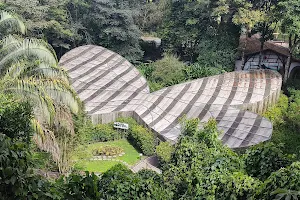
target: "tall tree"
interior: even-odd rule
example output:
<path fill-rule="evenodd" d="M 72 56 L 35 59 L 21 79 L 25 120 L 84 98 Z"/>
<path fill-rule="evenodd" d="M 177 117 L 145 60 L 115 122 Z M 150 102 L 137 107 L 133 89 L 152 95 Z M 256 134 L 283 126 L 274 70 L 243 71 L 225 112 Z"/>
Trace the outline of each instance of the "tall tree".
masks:
<path fill-rule="evenodd" d="M 262 21 L 258 23 L 254 26 L 254 33 L 258 32 L 260 34 L 260 38 L 259 39 L 261 43 L 260 50 L 258 67 L 261 68 L 262 59 L 262 55 L 264 47 L 265 42 L 271 39 L 273 39 L 273 35 L 278 19 L 275 17 L 274 12 L 278 3 L 278 0 L 257 0 L 253 2 L 254 6 L 256 9 L 261 11 L 264 15 L 264 17 Z"/>
<path fill-rule="evenodd" d="M 82 32 L 85 28 L 79 23 L 71 18 L 67 9 L 66 6 L 69 0 L 46 0 L 48 1 L 30 0 L 25 1 L 23 0 L 2 0 L 4 3 L 4 9 L 8 11 L 16 13 L 24 19 L 28 28 L 28 36 L 46 40 L 53 46 L 58 56 L 60 56 L 67 51 L 79 44 L 86 42 L 86 38 L 83 32 Z"/>
<path fill-rule="evenodd" d="M 297 0 L 281 0 L 278 5 L 277 13 L 280 20 L 281 26 L 281 31 L 289 35 L 289 55 L 285 66 L 284 75 L 284 80 L 283 78 L 284 83 L 286 83 L 288 79 L 289 72 L 292 58 L 293 56 L 293 52 L 299 47 L 300 43 L 300 10 L 299 1 Z"/>
<path fill-rule="evenodd" d="M 262 24 L 267 21 L 266 12 L 265 14 L 263 7 L 269 5 L 265 2 L 269 0 L 253 0 L 249 1 L 245 0 L 216 0 L 216 7 L 214 8 L 213 15 L 221 20 L 232 20 L 234 24 L 241 26 L 241 36 L 246 39 L 242 39 L 242 70 L 244 67 L 245 61 L 245 57 L 244 53 L 247 46 L 247 37 L 250 37 L 252 33 L 255 26 L 260 28 L 260 31 L 264 31 L 263 41 L 261 39 L 262 45 L 263 50 L 263 44 L 265 40 L 269 38 L 269 32 L 266 27 L 267 23 L 263 26 L 257 24 Z"/>
<path fill-rule="evenodd" d="M 25 39 L 8 35 L 0 39 L 0 88 L 0 93 L 13 94 L 21 98 L 28 99 L 34 106 L 35 119 L 32 120 L 36 132 L 35 137 L 37 144 L 44 150 L 51 152 L 57 162 L 61 159 L 61 153 L 56 139 L 58 131 L 63 129 L 72 134 L 74 131 L 71 112 L 78 113 L 78 106 L 79 102 L 76 94 L 70 86 L 68 81 L 68 77 L 65 71 L 57 66 L 58 62 L 54 51 L 51 46 L 44 41 L 36 39 Z M 0 15 L 0 27 L 8 26 L 8 30 L 18 30 L 24 33 L 24 24 L 16 18 L 13 20 L 8 21 L 5 19 L 13 19 L 13 16 L 5 12 Z"/>

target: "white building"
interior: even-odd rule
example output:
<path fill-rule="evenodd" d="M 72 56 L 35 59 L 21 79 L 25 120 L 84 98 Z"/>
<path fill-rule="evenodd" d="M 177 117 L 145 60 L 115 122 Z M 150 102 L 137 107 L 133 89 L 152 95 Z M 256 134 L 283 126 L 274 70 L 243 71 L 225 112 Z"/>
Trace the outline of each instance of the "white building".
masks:
<path fill-rule="evenodd" d="M 258 38 L 254 37 L 248 38 L 243 37 L 240 41 L 240 45 L 239 49 L 241 53 L 240 52 L 240 57 L 236 62 L 236 70 L 242 70 L 259 69 L 259 60 L 260 48 L 261 44 Z M 284 46 L 272 41 L 267 41 L 264 45 L 262 57 L 262 64 L 263 68 L 275 70 L 283 74 L 289 53 L 288 48 Z M 292 57 L 292 61 L 289 72 L 289 78 L 295 78 L 300 79 L 300 60 L 293 58 Z M 243 64 L 242 57 L 242 53 L 244 49 L 244 68 L 242 69 Z"/>

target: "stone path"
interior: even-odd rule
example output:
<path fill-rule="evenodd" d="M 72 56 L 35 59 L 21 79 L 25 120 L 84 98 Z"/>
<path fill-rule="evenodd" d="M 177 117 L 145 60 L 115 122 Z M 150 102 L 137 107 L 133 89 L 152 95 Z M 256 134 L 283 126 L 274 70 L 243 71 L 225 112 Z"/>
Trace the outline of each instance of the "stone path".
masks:
<path fill-rule="evenodd" d="M 119 162 L 123 164 L 129 168 L 132 166 L 130 165 L 126 162 L 122 160 L 114 158 L 106 158 L 98 157 L 94 157 L 89 160 L 95 160 L 110 161 L 114 161 Z"/>
<path fill-rule="evenodd" d="M 89 160 L 95 160 L 112 161 L 119 162 L 123 164 L 133 171 L 135 173 L 143 169 L 149 169 L 154 171 L 160 174 L 161 174 L 161 170 L 157 167 L 158 165 L 158 161 L 157 157 L 153 156 L 152 157 L 148 157 L 141 160 L 136 164 L 132 166 L 133 165 L 130 165 L 126 162 L 125 161 L 114 158 L 105 158 L 107 159 L 100 157 L 94 157 Z"/>

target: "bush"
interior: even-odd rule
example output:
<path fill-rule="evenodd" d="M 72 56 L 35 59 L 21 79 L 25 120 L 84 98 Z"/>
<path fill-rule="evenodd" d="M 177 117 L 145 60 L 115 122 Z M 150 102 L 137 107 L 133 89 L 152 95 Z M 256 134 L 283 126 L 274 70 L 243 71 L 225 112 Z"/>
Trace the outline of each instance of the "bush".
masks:
<path fill-rule="evenodd" d="M 169 86 L 177 84 L 185 80 L 185 76 L 184 71 L 185 65 L 183 62 L 179 61 L 179 59 L 173 55 L 168 55 L 168 54 L 162 59 L 152 63 L 153 67 L 154 65 L 154 70 L 152 74 L 152 81 L 159 83 L 164 86 Z"/>
<path fill-rule="evenodd" d="M 109 170 L 103 174 L 102 178 L 101 178 L 99 186 L 102 199 L 146 199 L 165 200 L 172 199 L 172 193 L 167 189 L 165 189 L 164 185 L 161 181 L 159 176 L 154 172 L 145 171 L 135 174 L 131 171 L 125 166 L 120 164 L 117 164 Z"/>
<path fill-rule="evenodd" d="M 83 126 L 79 128 L 77 133 L 82 137 L 81 140 L 85 142 L 103 142 L 116 140 L 121 139 L 124 133 L 121 133 L 114 129 L 112 124 L 103 124 L 93 125 L 91 121 L 87 121 L 86 123 L 82 125 Z"/>
<path fill-rule="evenodd" d="M 258 180 L 253 178 L 240 172 L 233 172 L 233 173 L 221 176 L 221 179 L 219 185 L 216 190 L 215 197 L 217 199 L 225 199 L 223 200 L 232 199 L 253 199 L 253 197 L 259 188 L 260 184 L 262 183 Z"/>
<path fill-rule="evenodd" d="M 276 144 L 269 142 L 270 143 L 260 144 L 255 146 L 247 150 L 244 156 L 245 165 L 246 169 L 247 172 L 250 176 L 260 178 L 258 179 L 264 180 L 268 177 L 269 177 L 272 172 L 276 171 L 281 168 L 289 165 L 292 163 L 293 157 L 290 155 L 283 154 L 282 150 L 283 146 L 282 144 Z"/>
<path fill-rule="evenodd" d="M 117 156 L 125 151 L 123 149 L 119 147 L 109 146 L 104 146 L 99 148 L 95 150 L 94 151 L 94 155 L 95 155 L 104 156 L 102 155 L 109 156 Z"/>
<path fill-rule="evenodd" d="M 29 103 L 27 102 L 16 100 L 13 96 L 0 94 L 0 133 L 2 133 L 9 137 L 13 140 L 20 140 L 25 141 L 29 144 L 30 137 L 33 131 L 32 128 L 31 124 L 31 120 L 33 116 L 32 113 L 32 109 Z"/>
<path fill-rule="evenodd" d="M 93 173 L 86 172 L 85 175 L 81 175 L 73 173 L 66 177 L 62 177 L 56 181 L 56 183 L 59 187 L 61 190 L 61 194 L 64 194 L 64 198 L 60 198 L 63 199 L 70 199 L 74 200 L 79 199 L 87 199 L 85 200 L 94 199 L 99 199 L 100 194 L 98 186 L 99 180 L 98 176 L 97 176 Z"/>
<path fill-rule="evenodd" d="M 297 127 L 295 128 L 299 128 L 300 126 L 300 90 L 290 89 L 289 88 L 290 98 L 290 105 L 288 109 L 288 112 L 287 117 L 291 125 Z"/>
<path fill-rule="evenodd" d="M 267 110 L 264 114 L 265 117 L 269 119 L 273 122 L 273 132 L 271 140 L 277 144 L 284 143 L 282 150 L 286 153 L 299 155 L 300 143 L 300 137 L 298 129 L 299 129 L 299 119 L 300 121 L 299 112 L 299 102 L 297 102 L 298 96 L 297 94 L 299 90 L 295 90 L 291 88 L 288 89 L 290 97 L 289 98 L 282 93 L 277 104 Z"/>
<path fill-rule="evenodd" d="M 206 77 L 216 75 L 226 72 L 226 71 L 220 68 L 205 66 L 207 65 L 202 65 L 198 63 L 195 63 L 185 68 L 185 72 L 187 79 L 189 79 L 191 80 Z"/>
<path fill-rule="evenodd" d="M 160 164 L 162 164 L 169 163 L 171 160 L 171 156 L 174 149 L 174 147 L 168 142 L 162 142 L 157 146 L 156 147 L 156 154 L 160 162 Z"/>
<path fill-rule="evenodd" d="M 154 135 L 153 133 L 142 126 L 140 125 L 135 125 L 131 127 L 129 133 L 129 140 L 132 141 L 135 146 L 141 150 L 144 155 L 149 156 L 154 154 L 155 148 L 155 142 Z"/>
<path fill-rule="evenodd" d="M 256 199 L 274 199 L 275 195 L 271 195 L 275 190 L 280 189 L 296 191 L 300 191 L 300 162 L 296 162 L 291 165 L 291 166 L 284 168 L 282 168 L 275 172 L 271 174 L 271 175 L 263 184 L 261 188 L 261 192 L 260 190 Z"/>
<path fill-rule="evenodd" d="M 288 97 L 286 95 L 282 94 L 281 94 L 279 99 L 277 103 L 266 111 L 263 115 L 270 120 L 275 124 L 279 124 L 284 123 L 284 117 L 287 111 L 289 105 L 288 101 Z"/>
<path fill-rule="evenodd" d="M 136 122 L 136 120 L 130 117 L 121 117 L 116 120 L 116 121 L 124 123 L 127 123 L 129 126 L 129 128 L 136 125 L 140 125 Z"/>
<path fill-rule="evenodd" d="M 155 150 L 155 137 L 153 133 L 152 132 L 141 125 L 138 124 L 134 119 L 129 117 L 127 118 L 120 117 L 122 118 L 118 118 L 116 121 L 124 123 L 126 123 L 129 125 L 128 136 L 128 140 L 138 149 L 146 156 L 153 155 Z"/>
<path fill-rule="evenodd" d="M 102 142 L 117 140 L 121 138 L 123 138 L 122 137 L 121 133 L 114 129 L 112 124 L 99 124 L 97 125 L 96 125 L 92 133 L 92 139 L 93 141 Z"/>

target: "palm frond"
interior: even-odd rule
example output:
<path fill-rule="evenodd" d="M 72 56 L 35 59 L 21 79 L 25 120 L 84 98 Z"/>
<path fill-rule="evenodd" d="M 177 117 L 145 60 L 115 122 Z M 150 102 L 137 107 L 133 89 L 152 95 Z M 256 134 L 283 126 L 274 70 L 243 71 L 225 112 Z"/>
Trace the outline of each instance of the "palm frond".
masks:
<path fill-rule="evenodd" d="M 32 56 L 39 60 L 43 61 L 50 64 L 56 65 L 57 63 L 57 59 L 53 51 L 53 50 L 45 41 L 36 39 L 25 39 L 21 41 L 16 41 L 18 40 L 11 36 L 7 36 L 2 42 L 3 46 L 1 50 L 0 51 L 0 69 L 4 67 L 6 63 L 14 62 L 18 62 L 19 59 L 23 57 L 28 57 Z"/>
<path fill-rule="evenodd" d="M 60 104 L 56 104 L 55 107 L 55 111 L 56 111 L 55 115 L 54 124 L 56 131 L 56 132 L 60 132 L 60 130 L 64 129 L 66 133 L 68 133 L 73 136 L 75 134 L 74 130 L 74 126 L 72 114 L 68 108 L 64 105 Z"/>
<path fill-rule="evenodd" d="M 36 77 L 49 78 L 55 79 L 57 78 L 62 80 L 67 83 L 69 82 L 69 78 L 68 74 L 64 69 L 59 67 L 56 65 L 52 65 L 48 63 L 42 62 L 36 67 L 26 72 L 27 74 L 27 75 Z"/>
<path fill-rule="evenodd" d="M 1 90 L 5 93 L 11 93 L 19 96 L 23 98 L 29 99 L 32 103 L 34 107 L 35 116 L 42 121 L 48 124 L 52 124 L 54 118 L 55 112 L 54 103 L 52 98 L 46 93 L 41 85 L 38 85 L 37 82 L 32 79 L 18 80 L 20 79 L 7 79 L 9 80 L 4 80 L 2 85 L 1 86 Z"/>
<path fill-rule="evenodd" d="M 38 147 L 42 150 L 47 152 L 51 153 L 52 157 L 55 162 L 59 162 L 59 161 L 61 157 L 61 152 L 57 141 L 53 132 L 47 129 L 43 129 L 44 133 L 42 134 L 38 134 L 34 134 L 33 138 Z M 37 125 L 41 127 L 43 126 L 39 125 Z M 41 137 L 41 135 L 45 136 L 43 137 Z"/>
<path fill-rule="evenodd" d="M 6 28 L 15 32 L 19 32 L 23 34 L 27 33 L 26 32 L 26 28 L 23 22 L 17 17 L 5 11 L 2 11 L 0 14 L 0 29 L 2 29 Z"/>
<path fill-rule="evenodd" d="M 29 63 L 23 60 L 11 64 L 8 68 L 4 76 L 8 78 L 8 77 L 13 78 L 21 78 L 19 79 L 34 77 L 35 79 L 39 79 L 50 78 L 55 79 L 57 78 L 62 80 L 68 83 L 69 81 L 68 75 L 66 71 L 62 68 L 61 68 L 56 65 L 52 65 L 48 63 L 37 61 L 36 61 L 32 64 L 33 63 Z"/>
<path fill-rule="evenodd" d="M 39 86 L 44 88 L 44 90 L 49 96 L 51 98 L 56 102 L 60 104 L 63 104 L 70 108 L 72 112 L 76 114 L 78 112 L 79 108 L 79 100 L 76 93 L 71 87 L 68 83 L 63 80 L 59 79 L 53 79 L 47 78 L 49 79 L 35 79 L 36 85 L 40 85 Z"/>

